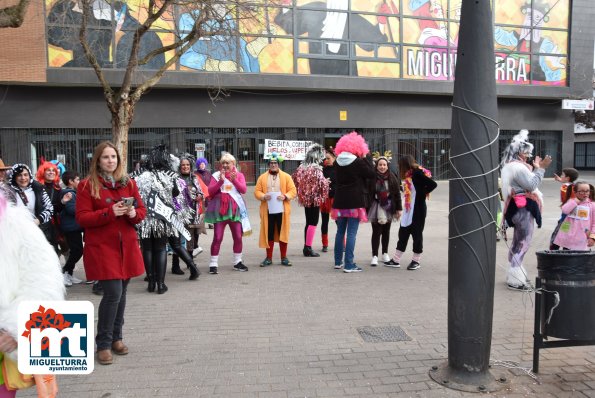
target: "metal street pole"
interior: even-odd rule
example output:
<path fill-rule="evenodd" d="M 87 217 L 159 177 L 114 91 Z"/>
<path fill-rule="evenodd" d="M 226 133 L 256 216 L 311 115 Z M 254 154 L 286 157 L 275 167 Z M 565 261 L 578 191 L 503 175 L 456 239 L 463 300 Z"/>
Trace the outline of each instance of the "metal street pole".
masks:
<path fill-rule="evenodd" d="M 491 343 L 496 245 L 496 228 L 498 163 L 498 135 L 493 33 L 493 23 L 490 0 L 463 0 L 462 5 L 453 99 L 450 158 L 451 164 L 451 173 L 449 205 L 449 271 L 448 294 L 448 363 L 430 369 L 430 376 L 438 383 L 457 390 L 485 392 L 499 390 L 506 380 L 493 377 L 489 369 Z"/>

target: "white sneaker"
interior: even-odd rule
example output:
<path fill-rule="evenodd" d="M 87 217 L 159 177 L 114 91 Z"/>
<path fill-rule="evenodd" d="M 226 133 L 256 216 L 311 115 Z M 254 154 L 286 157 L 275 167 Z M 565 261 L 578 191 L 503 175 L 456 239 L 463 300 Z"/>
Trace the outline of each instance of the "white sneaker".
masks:
<path fill-rule="evenodd" d="M 202 247 L 198 246 L 200 247 L 195 248 L 192 253 L 192 256 L 195 257 L 204 251 Z"/>
<path fill-rule="evenodd" d="M 63 280 L 64 286 L 68 287 L 72 286 L 73 282 L 72 284 L 70 273 L 69 275 L 66 271 L 66 273 L 63 273 Z"/>
<path fill-rule="evenodd" d="M 387 254 L 389 253 L 383 253 L 382 257 L 382 261 L 385 263 L 390 261 L 391 257 Z"/>
<path fill-rule="evenodd" d="M 373 256 L 370 264 L 372 266 L 377 266 L 378 264 L 378 258 L 377 256 Z"/>
<path fill-rule="evenodd" d="M 76 277 L 77 276 L 71 275 L 70 276 L 70 280 L 72 283 L 73 284 L 79 284 L 83 282 L 83 281 Z"/>

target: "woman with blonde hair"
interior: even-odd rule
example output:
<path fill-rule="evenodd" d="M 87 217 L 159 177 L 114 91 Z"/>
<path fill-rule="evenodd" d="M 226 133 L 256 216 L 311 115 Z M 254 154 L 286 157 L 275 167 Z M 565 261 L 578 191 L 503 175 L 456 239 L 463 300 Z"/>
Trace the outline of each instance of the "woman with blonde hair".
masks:
<path fill-rule="evenodd" d="M 135 226 L 145 218 L 146 210 L 135 182 L 126 175 L 118 149 L 112 143 L 107 141 L 99 144 L 95 149 L 91 162 L 89 176 L 78 185 L 76 207 L 76 222 L 85 229 L 84 262 L 85 271 L 88 279 L 99 281 L 104 293 L 98 311 L 97 334 L 96 338 L 98 363 L 109 366 L 113 361 L 112 352 L 119 355 L 128 354 L 128 348 L 122 341 L 127 286 L 131 278 L 141 275 L 144 271 L 143 262 Z"/>
<path fill-rule="evenodd" d="M 230 153 L 224 153 L 220 160 L 220 170 L 212 174 L 208 189 L 210 199 L 205 215 L 205 222 L 214 224 L 214 234 L 211 246 L 211 257 L 209 267 L 209 274 L 218 274 L 218 259 L 225 227 L 228 225 L 231 231 L 233 240 L 234 270 L 242 272 L 249 271 L 242 261 L 242 252 L 243 248 L 242 235 L 251 233 L 251 228 L 249 223 L 246 205 L 242 196 L 246 191 L 246 184 L 244 175 L 236 169 L 236 160 Z"/>

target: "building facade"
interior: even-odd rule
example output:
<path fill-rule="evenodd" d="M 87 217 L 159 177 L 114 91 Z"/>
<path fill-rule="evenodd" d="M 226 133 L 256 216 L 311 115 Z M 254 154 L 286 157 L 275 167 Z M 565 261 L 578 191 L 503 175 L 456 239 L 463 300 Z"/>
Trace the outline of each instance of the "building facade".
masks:
<path fill-rule="evenodd" d="M 412 154 L 439 179 L 448 178 L 452 94 L 461 0 L 339 0 L 315 1 L 295 0 L 278 2 L 255 2 L 249 7 L 250 17 L 242 17 L 239 12 L 230 13 L 218 21 L 219 33 L 208 40 L 200 40 L 169 68 L 157 87 L 141 99 L 136 110 L 129 141 L 129 167 L 156 143 L 165 142 L 173 152 L 192 152 L 204 148 L 206 157 L 213 164 L 224 150 L 236 155 L 249 182 L 254 180 L 265 167 L 262 158 L 264 139 L 313 140 L 330 147 L 344 133 L 355 129 L 365 135 L 372 150 L 392 150 L 394 155 Z M 71 167 L 84 172 L 94 144 L 111 137 L 110 116 L 100 87 L 78 44 L 77 6 L 72 0 L 47 0 L 31 7 L 23 28 L 0 30 L 0 156 L 7 162 L 23 161 L 36 165 L 40 157 L 62 159 Z M 572 112 L 561 109 L 561 99 L 591 97 L 595 6 L 591 0 L 493 0 L 495 56 L 501 147 L 520 129 L 529 129 L 539 155 L 551 154 L 555 162 L 549 173 L 575 164 L 574 123 Z M 111 2 L 95 0 L 88 36 L 94 52 L 108 79 L 115 84 L 121 81 L 133 32 L 146 15 L 145 1 Z M 200 11 L 172 8 L 141 43 L 141 56 L 188 33 Z M 139 80 L 164 64 L 171 55 L 166 52 L 138 70 Z"/>

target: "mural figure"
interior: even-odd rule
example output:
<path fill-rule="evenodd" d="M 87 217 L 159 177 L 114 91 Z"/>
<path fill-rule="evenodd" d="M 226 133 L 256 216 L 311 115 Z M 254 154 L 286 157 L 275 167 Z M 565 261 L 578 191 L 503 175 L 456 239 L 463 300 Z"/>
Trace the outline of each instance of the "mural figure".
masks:
<path fill-rule="evenodd" d="M 82 20 L 82 6 L 78 0 L 58 0 L 53 4 L 47 17 L 48 29 L 47 36 L 49 44 L 72 51 L 72 58 L 61 67 L 90 67 L 79 39 L 79 33 Z M 100 66 L 104 67 L 111 65 L 109 54 L 112 41 L 111 16 L 111 6 L 103 0 L 94 0 L 92 7 L 93 11 L 90 16 L 87 29 L 87 40 Z"/>
<path fill-rule="evenodd" d="M 115 55 L 115 68 L 126 68 L 130 56 L 135 30 L 142 25 L 137 20 L 132 17 L 126 4 L 121 2 L 115 2 L 114 6 L 116 25 L 116 32 L 123 31 L 124 35 L 120 39 L 117 44 Z M 156 32 L 148 30 L 142 37 L 139 46 L 138 59 L 140 60 L 152 51 L 164 46 Z M 155 56 L 145 64 L 137 66 L 139 69 L 156 70 L 165 65 L 165 54 L 162 53 Z"/>
<path fill-rule="evenodd" d="M 531 12 L 531 0 L 527 0 L 520 8 L 525 17 L 520 34 L 515 30 L 507 30 L 496 25 L 494 32 L 494 37 L 496 46 L 513 47 L 515 51 L 526 52 L 532 51 L 528 79 L 546 82 L 564 82 L 566 75 L 566 58 L 553 55 L 539 55 L 534 53 L 539 53 L 560 54 L 561 52 L 552 38 L 542 36 L 541 28 L 549 19 L 550 5 L 544 0 L 533 0 L 533 12 Z"/>
<path fill-rule="evenodd" d="M 334 10 L 349 10 L 349 0 L 327 0 L 326 3 L 315 1 L 304 5 L 310 9 L 290 8 L 282 8 L 273 21 L 289 34 L 303 35 L 307 33 L 309 39 L 323 39 L 319 41 L 308 41 L 309 54 L 321 56 L 318 58 L 308 58 L 310 74 L 329 75 L 349 75 L 350 62 L 352 62 L 353 75 L 357 75 L 357 62 L 344 59 L 335 59 L 339 56 L 349 57 L 348 41 L 357 42 L 354 44 L 366 51 L 373 51 L 375 47 L 371 43 L 378 43 L 387 42 L 386 27 L 386 16 L 377 16 L 378 24 L 374 25 L 362 16 L 358 14 L 351 14 Z M 293 32 L 294 11 L 296 15 L 296 32 Z M 349 17 L 349 30 L 347 26 L 347 17 Z M 391 12 L 398 13 L 395 7 Z"/>
<path fill-rule="evenodd" d="M 440 19 L 439 21 L 433 20 L 417 19 L 421 31 L 418 43 L 433 46 L 448 46 L 455 47 L 459 37 L 451 38 L 448 33 L 447 25 L 442 5 L 438 0 L 409 0 L 409 6 L 413 15 L 426 18 L 431 18 Z M 456 11 L 456 17 L 460 19 L 460 5 Z"/>
<path fill-rule="evenodd" d="M 180 65 L 190 68 L 200 70 L 230 72 L 247 72 L 260 73 L 258 56 L 268 43 L 266 37 L 259 37 L 249 43 L 242 37 L 237 37 L 238 31 L 236 22 L 222 4 L 213 4 L 213 10 L 221 16 L 216 20 L 206 21 L 202 29 L 205 31 L 222 30 L 230 33 L 226 35 L 217 35 L 206 37 L 202 37 L 187 51 L 180 57 Z M 185 38 L 192 29 L 200 11 L 194 11 L 190 13 L 185 13 L 181 15 L 178 26 L 181 33 L 181 39 Z"/>

